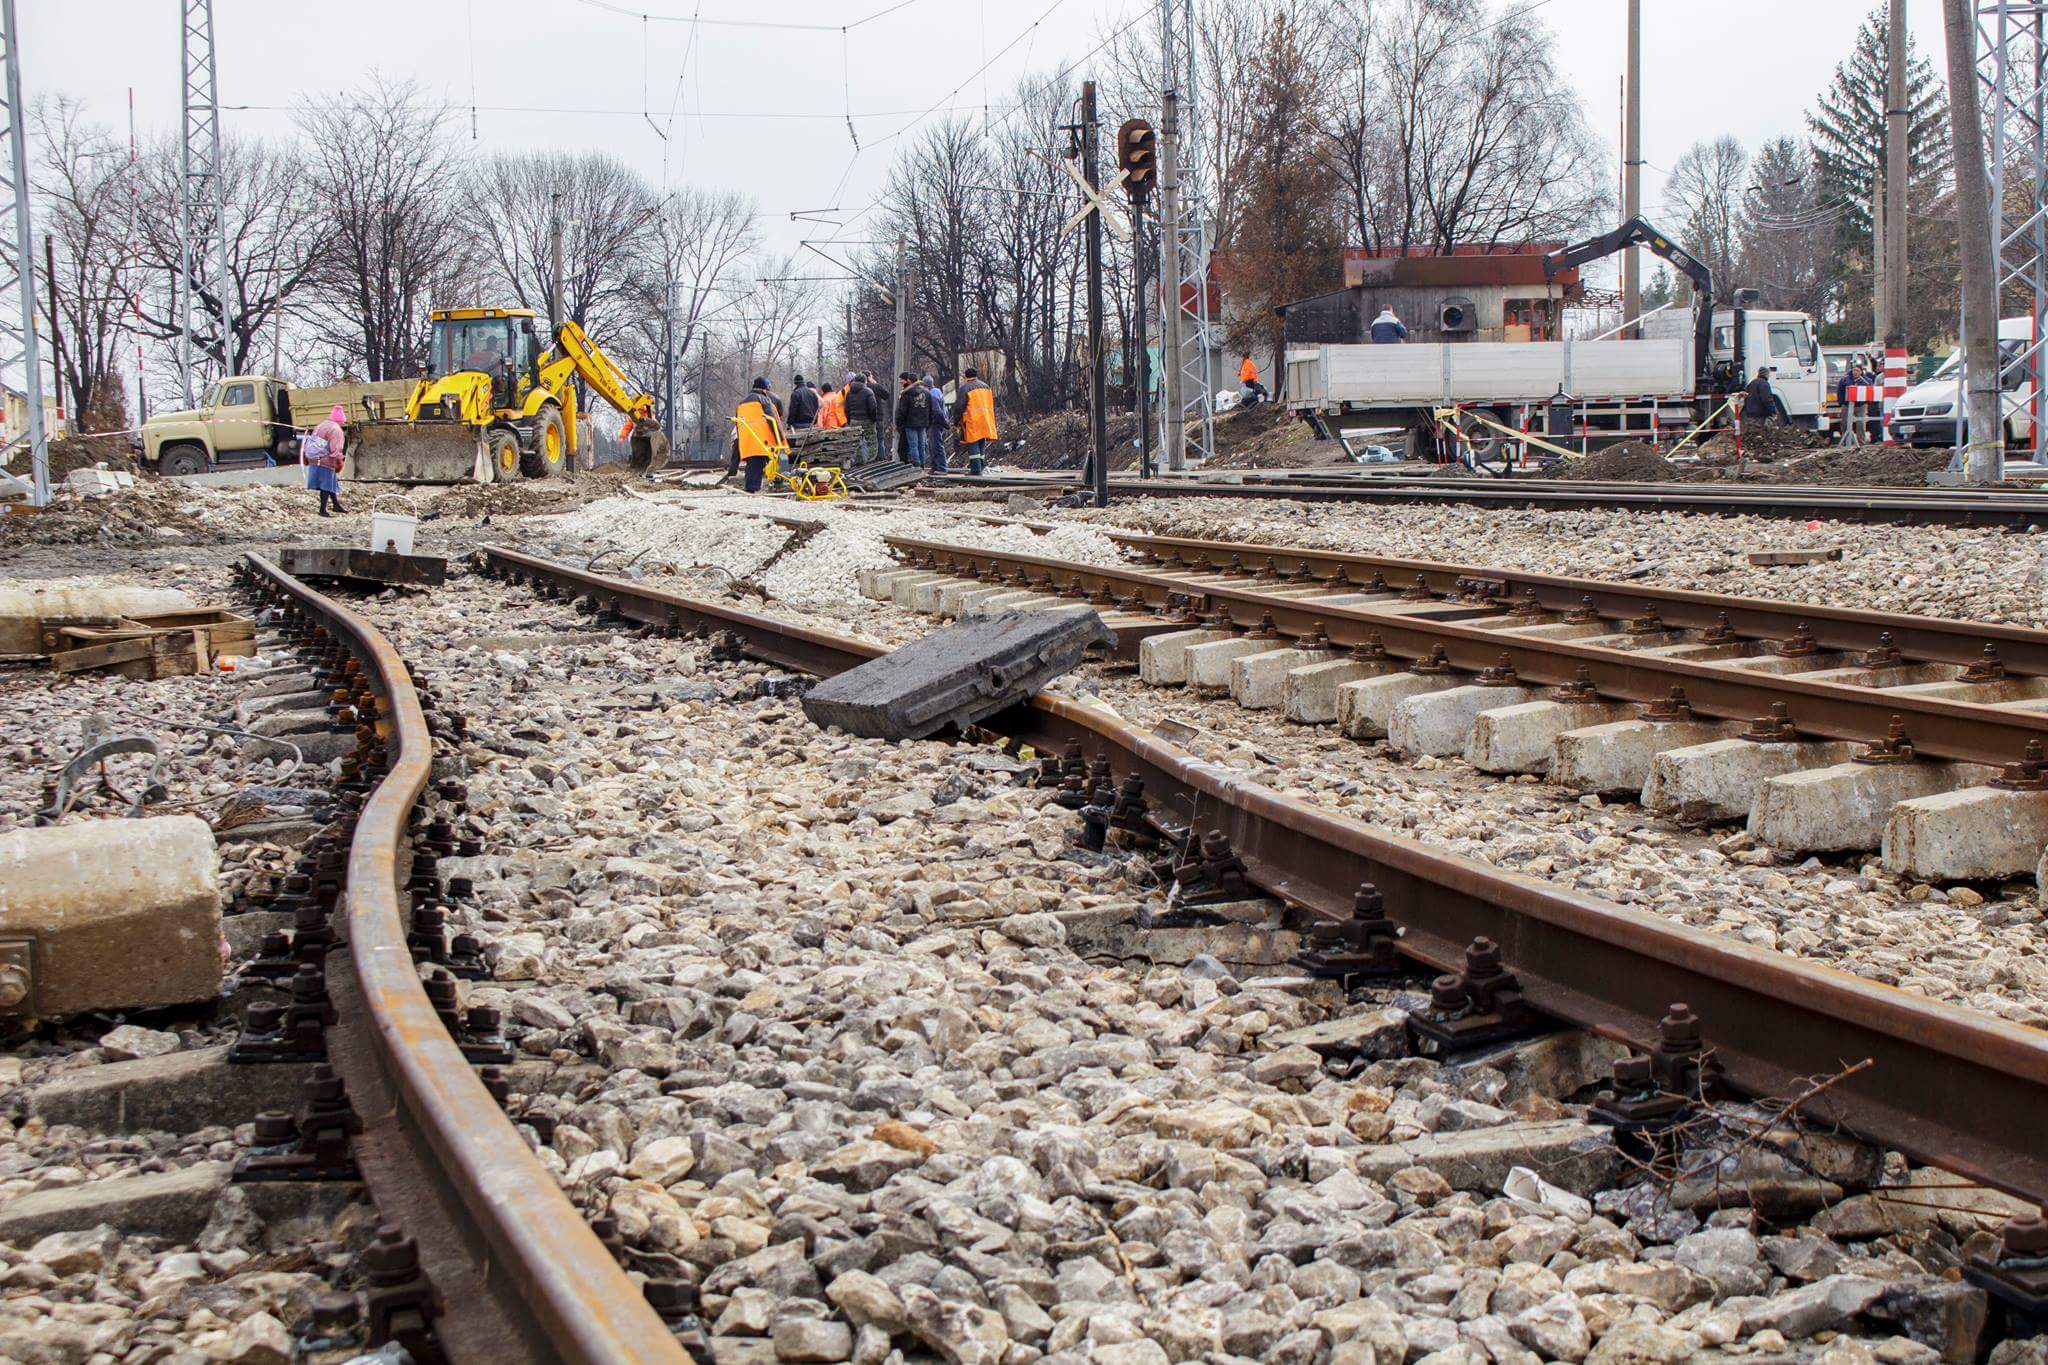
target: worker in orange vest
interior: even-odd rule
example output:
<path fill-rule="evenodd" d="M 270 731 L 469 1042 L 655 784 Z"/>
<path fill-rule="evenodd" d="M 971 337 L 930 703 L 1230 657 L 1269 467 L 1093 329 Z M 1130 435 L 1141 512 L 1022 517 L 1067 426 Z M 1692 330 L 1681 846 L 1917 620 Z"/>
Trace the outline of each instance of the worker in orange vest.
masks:
<path fill-rule="evenodd" d="M 1266 400 L 1268 394 L 1259 377 L 1259 372 L 1251 354 L 1247 352 L 1243 356 L 1240 367 L 1239 376 L 1242 389 L 1242 398 L 1244 406 L 1253 406 Z"/>
<path fill-rule="evenodd" d="M 963 381 L 958 387 L 951 412 L 952 423 L 960 432 L 958 449 L 967 457 L 969 475 L 983 474 L 985 451 L 998 438 L 992 389 L 978 378 L 978 369 L 970 366 L 964 370 Z"/>
<path fill-rule="evenodd" d="M 766 378 L 756 378 L 750 391 L 738 406 L 733 420 L 735 429 L 733 455 L 745 468 L 745 491 L 751 494 L 761 491 L 769 461 L 788 454 L 790 448 L 785 435 L 783 409 L 780 399 L 770 391 Z"/>
<path fill-rule="evenodd" d="M 844 394 L 828 383 L 823 386 L 819 407 L 817 424 L 820 429 L 833 429 L 842 428 L 847 424 Z"/>

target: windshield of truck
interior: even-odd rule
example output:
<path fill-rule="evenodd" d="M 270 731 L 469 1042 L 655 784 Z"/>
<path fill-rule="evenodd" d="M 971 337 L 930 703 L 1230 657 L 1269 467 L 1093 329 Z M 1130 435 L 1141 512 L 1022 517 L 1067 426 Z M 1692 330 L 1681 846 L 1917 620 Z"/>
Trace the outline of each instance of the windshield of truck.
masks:
<path fill-rule="evenodd" d="M 514 354 L 514 323 L 509 318 L 489 319 L 454 319 L 436 323 L 432 361 L 434 378 L 467 370 L 481 371 L 496 378 Z"/>
<path fill-rule="evenodd" d="M 1999 341 L 2002 377 L 2005 387 L 2013 387 L 2016 382 L 2023 382 L 2028 367 L 2022 358 L 2026 347 L 2022 341 L 2008 339 Z M 1963 349 L 1959 344 L 1929 377 L 1929 381 L 1954 378 L 1961 370 L 1963 359 Z"/>

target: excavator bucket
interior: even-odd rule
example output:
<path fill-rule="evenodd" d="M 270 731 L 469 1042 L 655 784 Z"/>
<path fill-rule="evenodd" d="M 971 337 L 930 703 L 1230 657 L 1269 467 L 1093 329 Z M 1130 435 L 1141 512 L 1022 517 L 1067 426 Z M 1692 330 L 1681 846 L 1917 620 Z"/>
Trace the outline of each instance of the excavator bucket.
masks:
<path fill-rule="evenodd" d="M 671 454 L 671 441 L 661 426 L 650 418 L 637 423 L 630 438 L 629 457 L 630 467 L 637 472 L 651 473 L 666 466 Z"/>
<path fill-rule="evenodd" d="M 347 434 L 348 476 L 356 480 L 419 483 L 491 482 L 493 473 L 489 452 L 477 428 L 454 422 L 410 422 L 400 420 L 372 422 L 350 427 Z"/>

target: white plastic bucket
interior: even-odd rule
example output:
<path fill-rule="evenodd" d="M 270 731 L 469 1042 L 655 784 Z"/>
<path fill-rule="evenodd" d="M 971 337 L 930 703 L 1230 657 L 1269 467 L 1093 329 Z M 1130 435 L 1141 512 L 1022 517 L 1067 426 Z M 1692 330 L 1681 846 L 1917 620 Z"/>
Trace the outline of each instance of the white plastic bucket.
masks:
<path fill-rule="evenodd" d="M 391 512 L 373 511 L 370 520 L 371 549 L 381 552 L 394 552 L 401 555 L 412 555 L 415 532 L 419 522 L 416 516 Z"/>

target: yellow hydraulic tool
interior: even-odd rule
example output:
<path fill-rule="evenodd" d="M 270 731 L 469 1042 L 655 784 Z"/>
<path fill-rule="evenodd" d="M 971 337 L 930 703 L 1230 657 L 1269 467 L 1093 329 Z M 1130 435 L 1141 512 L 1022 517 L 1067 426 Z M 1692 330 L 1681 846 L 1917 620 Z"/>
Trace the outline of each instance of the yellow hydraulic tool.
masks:
<path fill-rule="evenodd" d="M 370 423 L 347 433 L 353 478 L 423 483 L 549 478 L 578 453 L 579 431 L 576 380 L 625 416 L 631 466 L 644 471 L 666 465 L 671 445 L 655 416 L 653 399 L 572 320 L 556 327 L 550 347 L 542 348 L 531 309 L 464 308 L 433 311 L 429 372 L 412 390 L 403 419 Z"/>

